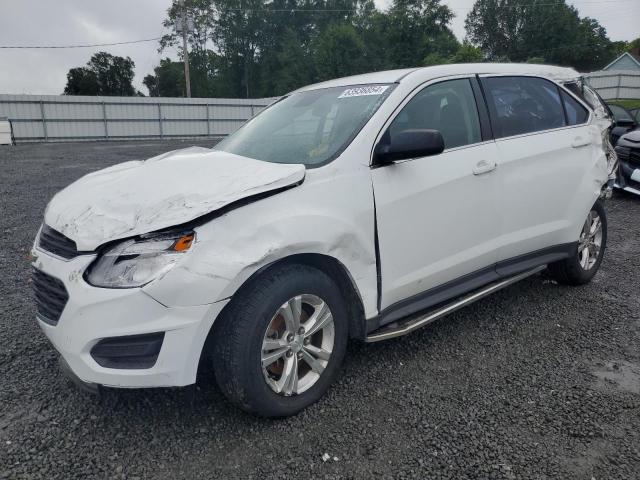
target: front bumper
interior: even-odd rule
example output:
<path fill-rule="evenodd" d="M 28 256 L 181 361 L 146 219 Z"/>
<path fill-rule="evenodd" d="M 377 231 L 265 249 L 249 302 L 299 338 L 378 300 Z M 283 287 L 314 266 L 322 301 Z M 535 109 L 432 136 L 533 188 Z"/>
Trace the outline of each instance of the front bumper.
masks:
<path fill-rule="evenodd" d="M 84 383 L 124 388 L 185 386 L 195 382 L 200 357 L 205 340 L 213 322 L 227 302 L 226 300 L 210 304 L 184 307 L 166 307 L 139 288 L 127 289 L 110 289 L 93 287 L 85 282 L 82 275 L 95 256 L 83 255 L 67 261 L 35 248 L 32 252 L 36 258 L 32 264 L 35 268 L 58 279 L 64 284 L 69 298 L 55 326 L 38 319 L 39 325 L 75 376 Z M 90 352 L 97 343 L 106 338 L 153 334 L 165 333 L 156 362 L 149 368 L 109 368 L 99 365 Z"/>
<path fill-rule="evenodd" d="M 640 164 L 626 160 L 620 159 L 618 173 L 616 181 L 616 187 L 617 187 L 634 194 L 640 195 Z"/>

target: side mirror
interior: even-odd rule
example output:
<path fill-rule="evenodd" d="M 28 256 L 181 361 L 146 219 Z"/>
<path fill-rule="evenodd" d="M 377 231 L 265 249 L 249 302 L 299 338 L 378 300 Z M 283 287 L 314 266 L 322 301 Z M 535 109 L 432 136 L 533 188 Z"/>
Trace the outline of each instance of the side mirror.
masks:
<path fill-rule="evenodd" d="M 444 150 L 444 141 L 440 132 L 436 130 L 426 129 L 410 129 L 395 133 L 392 137 L 389 130 L 384 134 L 381 140 L 375 147 L 373 160 L 375 165 L 382 165 L 391 163 L 398 160 L 416 158 L 439 154 Z"/>

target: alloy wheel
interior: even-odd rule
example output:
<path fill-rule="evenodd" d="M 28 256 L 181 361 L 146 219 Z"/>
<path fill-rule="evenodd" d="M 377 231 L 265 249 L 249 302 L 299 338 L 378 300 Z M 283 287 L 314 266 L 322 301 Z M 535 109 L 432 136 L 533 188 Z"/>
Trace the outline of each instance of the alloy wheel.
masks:
<path fill-rule="evenodd" d="M 303 294 L 291 298 L 280 307 L 270 321 L 263 339 L 261 361 L 263 374 L 267 383 L 274 392 L 286 396 L 300 394 L 312 387 L 319 379 L 328 364 L 333 350 L 335 335 L 333 315 L 327 303 L 318 296 L 310 294 Z"/>
<path fill-rule="evenodd" d="M 596 264 L 601 250 L 603 234 L 602 229 L 602 222 L 600 216 L 596 210 L 591 210 L 584 224 L 580 237 L 578 247 L 578 254 L 580 266 L 585 270 L 590 270 Z"/>

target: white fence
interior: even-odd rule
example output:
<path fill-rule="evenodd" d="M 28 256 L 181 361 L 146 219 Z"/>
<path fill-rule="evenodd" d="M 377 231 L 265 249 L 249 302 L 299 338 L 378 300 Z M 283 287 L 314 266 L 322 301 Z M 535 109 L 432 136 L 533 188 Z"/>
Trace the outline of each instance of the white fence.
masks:
<path fill-rule="evenodd" d="M 11 123 L 15 142 L 69 141 L 193 137 L 219 137 L 231 133 L 275 99 L 201 99 L 146 97 L 110 97 L 11 95 L 1 94 L 0 99 L 0 117 L 7 117 Z"/>
<path fill-rule="evenodd" d="M 13 136 L 16 142 L 68 141 L 192 137 L 221 137 L 232 132 L 276 98 L 254 99 L 198 99 L 151 97 L 110 97 L 11 95 L 0 94 L 0 117 L 7 117 L 11 123 Z M 624 98 L 640 99 L 640 72 L 626 71 L 599 71 L 584 75 L 604 99 Z"/>
<path fill-rule="evenodd" d="M 600 71 L 589 73 L 584 75 L 588 82 L 605 100 L 612 99 L 640 99 L 640 72 L 628 71 Z"/>

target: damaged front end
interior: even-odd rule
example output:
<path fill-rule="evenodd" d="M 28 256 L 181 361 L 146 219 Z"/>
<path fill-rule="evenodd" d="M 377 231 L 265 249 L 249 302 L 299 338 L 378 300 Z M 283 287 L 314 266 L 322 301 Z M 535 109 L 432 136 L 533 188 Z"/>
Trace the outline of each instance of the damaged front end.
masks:
<path fill-rule="evenodd" d="M 73 242 L 80 251 L 95 251 L 98 247 L 117 240 L 123 240 L 181 225 L 221 209 L 239 201 L 269 192 L 298 185 L 304 180 L 306 168 L 301 164 L 281 164 L 264 162 L 228 153 L 197 147 L 193 147 L 162 155 L 145 161 L 131 161 L 86 175 L 55 195 L 46 209 L 44 223 Z"/>

